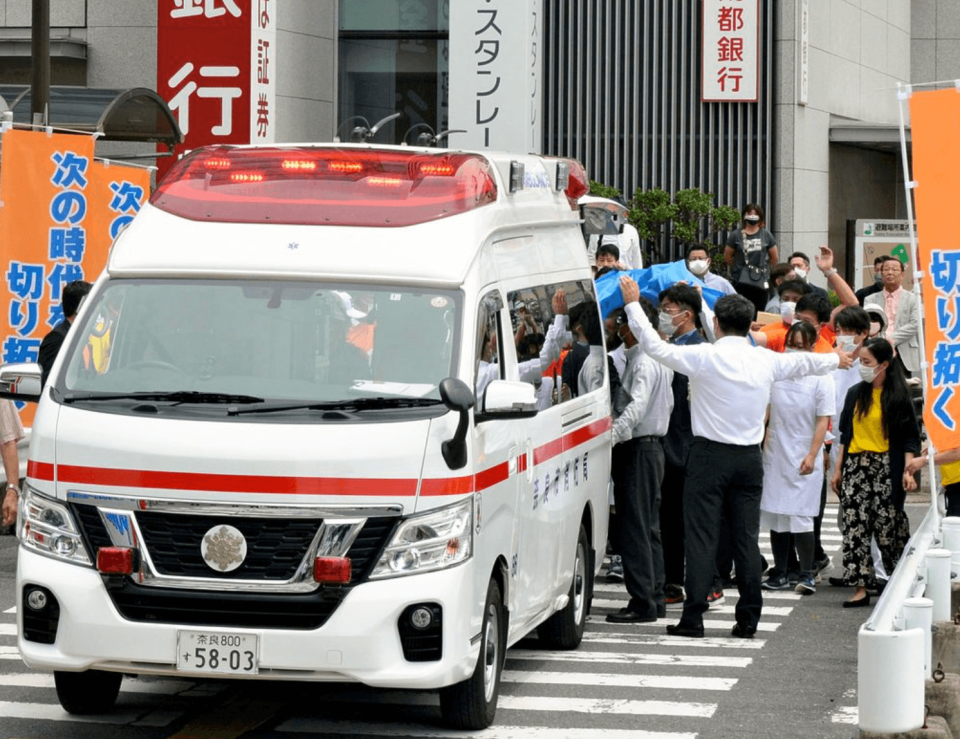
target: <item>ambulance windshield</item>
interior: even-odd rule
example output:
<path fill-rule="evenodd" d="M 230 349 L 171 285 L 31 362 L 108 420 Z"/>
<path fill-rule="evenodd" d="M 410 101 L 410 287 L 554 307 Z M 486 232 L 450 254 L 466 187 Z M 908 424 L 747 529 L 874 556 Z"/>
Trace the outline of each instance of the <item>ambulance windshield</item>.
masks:
<path fill-rule="evenodd" d="M 177 404 L 330 403 L 353 400 L 377 398 L 439 400 L 438 384 L 454 373 L 461 296 L 459 292 L 356 284 L 321 284 L 310 282 L 175 279 L 113 280 L 95 295 L 84 320 L 72 329 L 67 370 L 56 382 L 66 401 L 122 401 L 143 397 Z"/>

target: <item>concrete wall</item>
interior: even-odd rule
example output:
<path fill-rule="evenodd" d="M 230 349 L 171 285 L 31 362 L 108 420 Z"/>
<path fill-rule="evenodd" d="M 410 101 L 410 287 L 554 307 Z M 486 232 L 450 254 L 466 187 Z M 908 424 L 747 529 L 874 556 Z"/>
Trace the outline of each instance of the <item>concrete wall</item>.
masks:
<path fill-rule="evenodd" d="M 277 93 L 278 116 L 277 141 L 294 142 L 329 141 L 333 139 L 336 125 L 336 109 L 338 0 L 285 0 L 278 6 L 277 59 L 278 88 Z"/>
<path fill-rule="evenodd" d="M 960 4 L 953 0 L 913 0 L 911 11 L 912 37 L 911 52 L 911 69 L 910 82 L 915 83 L 925 83 L 948 80 L 947 86 L 952 85 L 952 80 L 960 78 Z"/>
<path fill-rule="evenodd" d="M 783 1 L 776 42 L 779 67 L 776 93 L 777 143 L 774 177 L 776 212 L 781 214 L 780 222 L 770 224 L 779 242 L 782 256 L 797 249 L 812 254 L 821 243 L 829 243 L 842 260 L 843 241 L 831 220 L 831 153 L 829 138 L 831 115 L 875 123 L 896 124 L 899 119 L 896 84 L 910 80 L 911 0 L 809 0 L 809 96 L 807 106 L 798 104 L 797 76 L 799 37 L 798 23 L 801 0 Z M 872 158 L 858 155 L 851 158 L 867 164 Z"/>

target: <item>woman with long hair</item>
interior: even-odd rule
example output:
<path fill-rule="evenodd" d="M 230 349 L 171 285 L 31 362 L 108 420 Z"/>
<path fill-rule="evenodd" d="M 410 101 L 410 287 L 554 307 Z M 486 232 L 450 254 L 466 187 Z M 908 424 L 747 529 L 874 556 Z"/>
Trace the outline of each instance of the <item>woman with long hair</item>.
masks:
<path fill-rule="evenodd" d="M 876 586 L 870 542 L 875 537 L 886 573 L 892 573 L 909 539 L 909 523 L 903 508 L 906 492 L 916 489 L 916 481 L 908 470 L 909 463 L 920 451 L 919 429 L 912 401 L 899 364 L 894 362 L 894 349 L 885 338 L 873 338 L 864 342 L 860 354 L 861 382 L 851 387 L 846 396 L 840 419 L 840 442 L 838 460 L 831 482 L 832 489 L 839 495 L 843 514 L 843 577 L 831 579 L 831 583 L 856 587 L 854 595 L 843 607 L 869 606 L 870 598 L 867 588 Z"/>
<path fill-rule="evenodd" d="M 815 545 L 814 521 L 819 512 L 824 471 L 823 446 L 829 421 L 835 410 L 836 401 L 834 381 L 831 376 L 809 376 L 796 379 L 776 381 L 772 386 L 769 408 L 769 420 L 763 453 L 764 476 L 761 503 L 761 526 L 769 529 L 776 572 L 762 586 L 768 590 L 788 589 L 791 585 L 787 572 L 791 547 L 796 547 L 800 570 L 796 591 L 807 596 L 816 592 L 814 563 Z M 786 352 L 811 351 L 817 339 L 817 333 L 813 325 L 805 321 L 795 321 L 786 333 Z"/>

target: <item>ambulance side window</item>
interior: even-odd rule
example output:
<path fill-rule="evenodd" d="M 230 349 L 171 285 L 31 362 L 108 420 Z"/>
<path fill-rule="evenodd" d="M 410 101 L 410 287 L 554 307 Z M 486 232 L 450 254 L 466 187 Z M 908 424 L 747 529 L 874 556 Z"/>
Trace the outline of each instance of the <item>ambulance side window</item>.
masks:
<path fill-rule="evenodd" d="M 532 287 L 511 292 L 508 297 L 513 335 L 518 363 L 519 379 L 537 387 L 538 407 L 543 410 L 558 402 L 554 392 L 554 383 L 548 371 L 559 371 L 552 358 L 548 361 L 544 350 L 548 330 L 553 318 L 553 312 L 550 305 L 550 295 L 544 287 Z"/>
<path fill-rule="evenodd" d="M 578 385 L 579 371 L 589 351 L 588 345 L 582 342 L 588 337 L 575 330 L 586 307 L 592 310 L 597 306 L 592 282 L 565 282 L 545 285 L 544 290 L 545 296 L 543 316 L 546 328 L 544 350 L 542 357 L 544 384 L 560 388 L 559 392 L 551 391 L 549 395 L 552 404 L 569 400 L 577 396 L 580 389 Z M 557 311 L 566 313 L 566 319 L 555 320 Z M 595 342 L 597 337 L 591 337 Z"/>
<path fill-rule="evenodd" d="M 504 378 L 504 369 L 500 360 L 502 345 L 502 338 L 500 328 L 500 317 L 503 305 L 500 295 L 497 291 L 491 291 L 481 299 L 478 309 L 478 319 L 476 336 L 475 371 L 475 389 L 476 407 L 479 411 L 483 406 L 483 399 L 486 386 L 493 380 Z"/>

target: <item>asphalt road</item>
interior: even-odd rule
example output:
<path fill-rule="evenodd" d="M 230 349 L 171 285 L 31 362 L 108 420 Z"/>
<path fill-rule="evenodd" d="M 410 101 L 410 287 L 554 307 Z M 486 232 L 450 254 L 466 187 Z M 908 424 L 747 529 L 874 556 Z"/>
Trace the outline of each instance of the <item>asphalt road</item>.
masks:
<path fill-rule="evenodd" d="M 724 603 L 706 614 L 707 638 L 702 640 L 668 638 L 663 627 L 679 615 L 671 610 L 668 621 L 628 626 L 607 624 L 602 616 L 621 606 L 627 595 L 620 584 L 600 582 L 584 642 L 576 652 L 558 653 L 542 650 L 534 639 L 525 640 L 509 651 L 496 724 L 484 732 L 464 735 L 487 739 L 643 739 L 798 738 L 856 738 L 857 632 L 870 610 L 841 608 L 850 591 L 823 584 L 814 596 L 802 597 L 791 592 L 769 594 L 757 639 L 750 641 L 729 638 L 736 592 L 728 589 Z M 345 685 L 143 679 L 124 679 L 124 691 L 113 714 L 78 720 L 59 709 L 50 674 L 29 672 L 16 655 L 14 599 L 15 538 L 3 535 L 0 548 L 0 739 L 229 739 L 285 739 L 308 736 L 367 737 L 458 737 L 441 726 L 435 696 L 411 691 L 385 691 Z M 840 541 L 833 514 L 825 524 L 825 547 L 837 563 Z M 914 527 L 926 510 L 916 503 L 908 508 Z"/>

